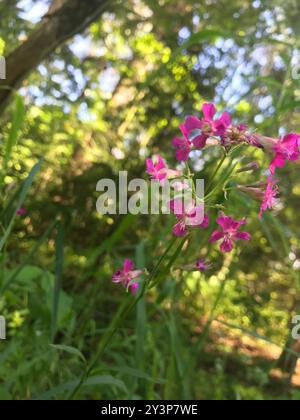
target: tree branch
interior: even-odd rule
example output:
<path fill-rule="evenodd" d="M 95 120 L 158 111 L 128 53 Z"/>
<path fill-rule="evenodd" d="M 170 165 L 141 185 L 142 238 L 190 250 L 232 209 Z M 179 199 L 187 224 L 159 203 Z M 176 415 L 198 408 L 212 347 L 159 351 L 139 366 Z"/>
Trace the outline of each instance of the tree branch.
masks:
<path fill-rule="evenodd" d="M 49 10 L 40 23 L 37 28 L 29 38 L 6 58 L 6 68 L 7 80 L 0 80 L 0 113 L 2 113 L 6 106 L 12 91 L 18 88 L 27 75 L 32 71 L 61 44 L 74 35 L 81 32 L 100 16 L 102 13 L 113 0 L 54 0 Z"/>

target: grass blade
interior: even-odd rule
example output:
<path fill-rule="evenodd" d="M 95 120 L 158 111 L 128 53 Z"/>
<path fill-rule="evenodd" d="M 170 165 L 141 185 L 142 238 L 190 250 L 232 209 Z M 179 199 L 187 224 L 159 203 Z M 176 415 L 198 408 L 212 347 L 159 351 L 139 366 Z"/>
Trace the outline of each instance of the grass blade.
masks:
<path fill-rule="evenodd" d="M 24 181 L 23 186 L 20 192 L 20 195 L 17 202 L 17 209 L 22 207 L 23 204 L 26 198 L 27 194 L 33 183 L 33 181 L 37 173 L 40 169 L 42 164 L 42 160 L 40 160 L 33 168 L 30 173 L 26 180 Z M 1 252 L 9 237 L 13 228 L 17 215 L 16 211 L 14 213 L 11 220 L 0 241 L 0 252 Z"/>
<path fill-rule="evenodd" d="M 57 323 L 59 307 L 59 302 L 61 287 L 63 273 L 64 255 L 64 230 L 60 221 L 57 225 L 56 246 L 56 252 L 55 275 L 55 280 L 53 300 L 53 306 L 51 328 L 51 334 L 52 342 L 54 342 L 55 336 L 57 329 Z"/>

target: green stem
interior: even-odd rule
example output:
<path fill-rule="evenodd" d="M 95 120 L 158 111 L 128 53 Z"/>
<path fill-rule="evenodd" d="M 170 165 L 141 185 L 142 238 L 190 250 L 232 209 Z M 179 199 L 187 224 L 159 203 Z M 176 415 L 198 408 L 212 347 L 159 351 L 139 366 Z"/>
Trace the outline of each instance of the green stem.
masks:
<path fill-rule="evenodd" d="M 175 243 L 176 243 L 178 239 L 179 238 L 175 237 L 170 241 L 169 245 L 163 255 L 161 256 L 153 270 L 147 282 L 148 285 L 151 285 L 151 283 L 154 279 L 160 267 L 164 260 L 165 259 Z"/>
<path fill-rule="evenodd" d="M 224 155 L 220 162 L 219 163 L 217 167 L 213 173 L 211 177 L 208 185 L 206 189 L 206 192 L 210 192 L 209 191 L 213 184 L 214 180 L 222 167 L 227 157 L 227 156 L 224 152 Z"/>

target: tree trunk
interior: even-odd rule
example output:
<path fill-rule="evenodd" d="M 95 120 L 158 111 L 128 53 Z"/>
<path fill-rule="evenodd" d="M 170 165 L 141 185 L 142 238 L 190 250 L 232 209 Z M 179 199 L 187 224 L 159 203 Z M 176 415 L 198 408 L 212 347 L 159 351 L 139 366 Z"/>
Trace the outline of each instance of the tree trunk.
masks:
<path fill-rule="evenodd" d="M 98 18 L 112 0 L 54 0 L 52 3 L 48 12 L 43 18 L 41 22 L 29 38 L 6 58 L 6 80 L 0 80 L 0 113 L 2 113 L 13 90 L 19 87 L 26 76 L 33 70 L 61 44 L 74 35 L 81 32 L 90 24 Z"/>

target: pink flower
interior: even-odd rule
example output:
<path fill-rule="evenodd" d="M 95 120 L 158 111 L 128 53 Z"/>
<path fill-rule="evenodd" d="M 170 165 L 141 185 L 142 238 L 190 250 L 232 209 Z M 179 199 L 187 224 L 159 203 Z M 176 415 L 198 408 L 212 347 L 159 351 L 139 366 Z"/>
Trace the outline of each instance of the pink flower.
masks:
<path fill-rule="evenodd" d="M 276 139 L 257 135 L 256 138 L 257 143 L 264 148 L 264 150 L 270 153 L 275 156 L 271 162 L 270 169 L 272 176 L 275 172 L 276 168 L 283 168 L 286 161 L 296 161 L 299 159 L 300 151 L 299 149 L 300 145 L 300 135 L 291 133 L 293 134 L 288 134 L 281 139 Z"/>
<path fill-rule="evenodd" d="M 273 180 L 272 177 L 269 177 L 267 187 L 264 193 L 261 207 L 259 215 L 260 219 L 261 218 L 264 212 L 268 209 L 272 209 L 277 205 L 279 200 L 277 198 L 279 192 L 278 181 Z"/>
<path fill-rule="evenodd" d="M 157 157 L 157 163 L 156 163 L 151 159 L 147 159 L 146 162 L 147 170 L 146 172 L 150 175 L 152 180 L 156 180 L 160 182 L 162 185 L 165 183 L 166 179 L 173 178 L 181 175 L 180 172 L 173 170 L 168 169 L 163 159 L 159 154 Z"/>
<path fill-rule="evenodd" d="M 250 241 L 251 237 L 249 233 L 244 231 L 239 231 L 240 227 L 245 224 L 246 224 L 246 220 L 244 219 L 240 221 L 236 221 L 230 217 L 228 217 L 223 212 L 217 220 L 217 224 L 221 227 L 221 230 L 215 230 L 212 235 L 210 239 L 210 243 L 214 243 L 222 239 L 223 239 L 220 248 L 222 252 L 231 252 L 234 246 L 234 242 L 238 240 Z"/>
<path fill-rule="evenodd" d="M 114 273 L 112 277 L 112 281 L 115 283 L 121 283 L 124 287 L 128 289 L 129 288 L 132 294 L 136 293 L 139 286 L 139 284 L 137 283 L 130 283 L 135 279 L 136 279 L 142 275 L 143 271 L 141 270 L 134 270 L 134 262 L 129 259 L 125 259 L 123 267 L 123 269 L 119 269 Z"/>
<path fill-rule="evenodd" d="M 273 180 L 270 176 L 267 183 L 262 183 L 255 186 L 238 186 L 238 189 L 252 198 L 257 201 L 261 202 L 261 207 L 259 215 L 259 218 L 261 218 L 263 213 L 268 209 L 272 209 L 279 203 L 279 199 L 277 197 L 279 192 L 278 181 Z"/>
<path fill-rule="evenodd" d="M 270 169 L 272 174 L 276 173 L 275 172 L 276 168 L 283 168 L 286 161 L 297 161 L 299 158 L 300 152 L 299 148 L 300 144 L 300 136 L 296 134 L 287 134 L 284 138 L 277 141 L 274 147 L 275 156 L 270 165 Z"/>
<path fill-rule="evenodd" d="M 163 182 L 166 178 L 167 177 L 166 170 L 166 166 L 164 161 L 160 155 L 158 155 L 157 157 L 157 161 L 156 165 L 152 159 L 148 159 L 146 160 L 147 172 L 150 176 L 151 174 L 151 179 L 156 180 Z"/>
<path fill-rule="evenodd" d="M 223 136 L 228 128 L 232 123 L 230 115 L 226 112 L 222 114 L 220 118 L 215 120 L 214 118 L 217 111 L 215 105 L 211 103 L 205 103 L 202 108 L 204 118 L 200 120 L 196 117 L 192 116 L 188 117 L 185 122 L 185 126 L 189 134 L 193 130 L 201 129 L 202 135 L 195 138 L 194 140 L 195 148 L 197 144 L 202 148 L 204 147 L 208 138 L 212 136 Z"/>
<path fill-rule="evenodd" d="M 208 270 L 212 267 L 212 264 L 207 262 L 203 259 L 202 258 L 198 258 L 196 261 L 195 268 L 196 271 L 204 272 Z"/>
<path fill-rule="evenodd" d="M 182 199 L 178 198 L 179 199 L 172 200 L 169 204 L 170 208 L 177 218 L 178 222 L 173 228 L 173 232 L 175 236 L 179 237 L 183 237 L 187 235 L 189 226 L 193 228 L 207 228 L 209 224 L 209 217 L 204 214 L 204 205 L 202 204 L 197 207 L 194 199 L 189 204 L 185 206 Z"/>
<path fill-rule="evenodd" d="M 179 161 L 187 161 L 189 157 L 189 155 L 192 149 L 192 143 L 189 139 L 188 137 L 188 133 L 184 125 L 181 125 L 180 128 L 183 135 L 183 138 L 181 138 L 177 137 L 173 139 L 173 145 L 176 150 L 176 159 Z"/>
<path fill-rule="evenodd" d="M 27 210 L 25 208 L 21 208 L 17 210 L 17 215 L 20 216 L 25 216 L 27 214 Z"/>

